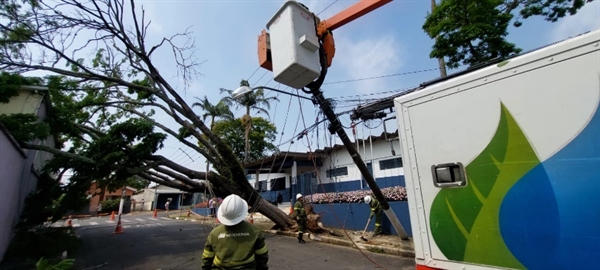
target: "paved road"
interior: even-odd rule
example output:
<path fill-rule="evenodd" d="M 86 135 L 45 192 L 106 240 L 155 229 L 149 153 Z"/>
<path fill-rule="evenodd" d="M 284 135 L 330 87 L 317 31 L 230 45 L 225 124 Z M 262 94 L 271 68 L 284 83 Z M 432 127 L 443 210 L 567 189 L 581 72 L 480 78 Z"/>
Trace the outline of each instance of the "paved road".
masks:
<path fill-rule="evenodd" d="M 124 217 L 124 228 L 123 234 L 113 234 L 116 224 L 107 222 L 109 218 L 94 218 L 78 220 L 77 230 L 85 243 L 78 257 L 77 262 L 78 269 L 84 269 L 102 265 L 96 269 L 200 269 L 201 254 L 206 237 L 212 228 L 195 222 L 156 218 L 144 214 Z M 379 267 L 368 259 L 376 261 L 383 269 L 414 269 L 414 260 L 405 258 L 367 252 L 363 256 L 359 250 L 308 241 L 304 246 L 291 237 L 267 235 L 267 244 L 269 248 L 270 260 L 269 265 L 271 269 L 375 269 Z"/>
<path fill-rule="evenodd" d="M 151 214 L 141 214 L 137 213 L 132 215 L 128 214 L 123 215 L 121 220 L 124 228 L 136 227 L 151 226 L 162 226 L 161 222 L 167 221 L 171 221 L 173 220 L 164 216 L 160 216 L 154 219 Z M 111 219 L 107 216 L 103 217 L 95 217 L 80 219 L 72 218 L 72 226 L 76 228 L 79 227 L 99 227 L 112 226 L 113 228 L 116 226 L 118 218 L 116 217 L 114 221 L 110 220 Z M 53 226 L 58 227 L 66 226 L 66 221 L 60 221 L 53 224 Z"/>

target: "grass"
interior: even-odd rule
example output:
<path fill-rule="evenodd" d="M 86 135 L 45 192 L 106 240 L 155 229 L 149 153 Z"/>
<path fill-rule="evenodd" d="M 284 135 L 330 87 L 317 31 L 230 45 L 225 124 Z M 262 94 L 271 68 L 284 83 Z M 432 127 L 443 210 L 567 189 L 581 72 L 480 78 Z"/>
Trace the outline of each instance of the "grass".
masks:
<path fill-rule="evenodd" d="M 367 250 L 374 253 L 383 253 L 381 254 L 385 253 L 384 249 L 376 247 L 368 247 Z"/>

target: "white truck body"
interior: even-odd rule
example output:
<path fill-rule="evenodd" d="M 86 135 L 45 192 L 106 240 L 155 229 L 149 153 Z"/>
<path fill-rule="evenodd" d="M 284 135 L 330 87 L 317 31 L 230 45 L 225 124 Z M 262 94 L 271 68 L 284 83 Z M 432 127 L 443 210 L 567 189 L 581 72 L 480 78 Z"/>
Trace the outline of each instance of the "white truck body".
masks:
<path fill-rule="evenodd" d="M 600 267 L 600 84 L 600 31 L 595 31 L 453 78 L 439 82 L 394 100 L 402 150 L 417 269 L 595 269 Z"/>

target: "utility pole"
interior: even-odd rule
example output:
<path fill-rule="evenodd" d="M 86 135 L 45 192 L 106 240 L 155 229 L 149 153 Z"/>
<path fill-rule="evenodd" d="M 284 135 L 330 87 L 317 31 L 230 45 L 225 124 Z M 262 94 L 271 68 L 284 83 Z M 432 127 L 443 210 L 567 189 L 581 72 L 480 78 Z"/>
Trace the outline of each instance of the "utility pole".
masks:
<path fill-rule="evenodd" d="M 324 50 L 321 45 L 320 54 L 321 74 L 317 80 L 310 83 L 305 87 L 311 91 L 303 90 L 304 92 L 312 94 L 313 98 L 320 107 L 322 111 L 329 121 L 330 123 L 328 130 L 333 134 L 336 133 L 343 143 L 349 154 L 358 168 L 374 195 L 381 205 L 393 226 L 398 234 L 403 240 L 407 240 L 408 236 L 394 211 L 391 209 L 389 204 L 375 181 L 374 177 L 369 170 L 352 142 L 346 133 L 338 117 L 335 113 L 328 100 L 323 95 L 323 93 L 320 89 L 323 83 L 327 73 L 327 62 Z"/>
<path fill-rule="evenodd" d="M 444 58 L 439 56 L 438 61 L 440 72 L 441 77 L 443 78 L 447 76 L 446 68 Z M 436 0 L 431 0 L 431 8 L 432 14 L 436 7 L 437 7 Z M 436 39 L 436 43 L 438 39 L 438 37 L 437 36 Z"/>
<path fill-rule="evenodd" d="M 122 214 L 123 210 L 125 194 L 126 194 L 126 186 L 123 186 L 122 189 L 121 200 L 120 198 L 119 213 L 118 211 L 119 216 Z"/>

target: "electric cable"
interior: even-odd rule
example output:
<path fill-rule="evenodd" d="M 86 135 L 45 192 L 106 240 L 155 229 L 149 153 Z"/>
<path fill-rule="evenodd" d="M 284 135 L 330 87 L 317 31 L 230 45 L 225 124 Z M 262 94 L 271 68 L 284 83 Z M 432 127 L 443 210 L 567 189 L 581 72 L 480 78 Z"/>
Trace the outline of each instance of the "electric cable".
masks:
<path fill-rule="evenodd" d="M 368 80 L 385 78 L 392 77 L 406 75 L 436 71 L 440 69 L 438 68 L 430 68 L 428 69 L 418 70 L 405 72 L 390 74 L 377 76 L 367 77 L 355 79 L 350 79 L 332 82 L 326 82 L 322 84 L 324 85 L 328 85 L 353 82 Z"/>
<path fill-rule="evenodd" d="M 329 8 L 334 4 L 339 1 L 337 0 L 334 1 L 329 5 L 322 10 L 322 11 L 317 14 L 317 16 L 324 12 L 325 11 Z"/>
<path fill-rule="evenodd" d="M 311 158 L 316 175 L 319 182 L 319 186 L 323 189 L 323 193 L 325 190 L 323 186 L 321 178 L 320 173 L 316 164 L 315 157 Z M 385 268 L 366 255 L 361 249 L 358 249 L 361 254 L 375 265 L 377 266 L 385 269 Z M 351 238 L 346 229 L 344 227 L 346 226 L 340 226 L 348 238 L 352 243 L 355 247 L 356 245 L 355 241 Z M 327 202 L 330 207 L 335 217 L 338 222 L 338 224 L 343 225 L 340 220 L 337 214 L 333 209 L 331 202 Z M 306 130 L 306 125 L 301 104 L 300 102 L 300 98 L 298 98 L 298 99 L 300 106 L 300 115 L 302 115 L 302 120 L 305 128 Z M 310 146 L 310 141 L 307 136 L 307 141 L 310 155 L 308 155 L 312 157 L 312 150 Z"/>

